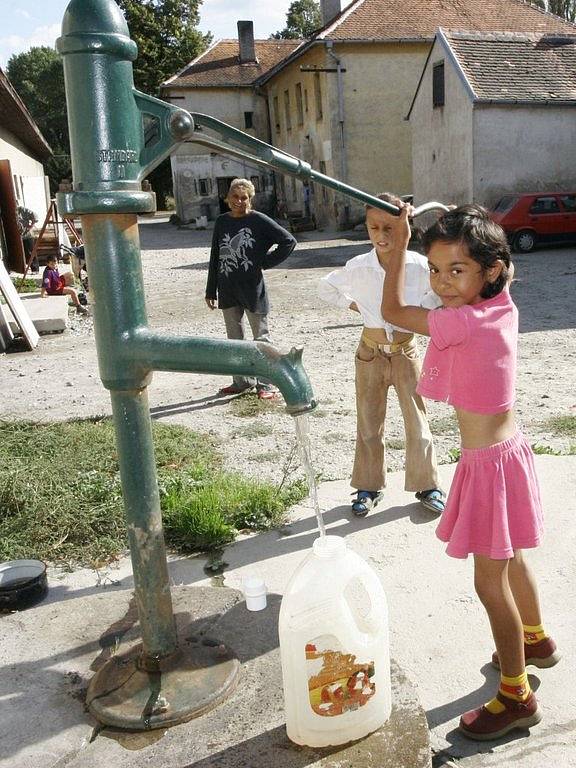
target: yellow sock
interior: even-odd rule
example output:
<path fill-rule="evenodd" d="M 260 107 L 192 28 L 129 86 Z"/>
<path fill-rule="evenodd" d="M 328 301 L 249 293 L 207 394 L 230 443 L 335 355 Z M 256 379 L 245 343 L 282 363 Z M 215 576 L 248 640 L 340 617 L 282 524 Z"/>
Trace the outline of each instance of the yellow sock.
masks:
<path fill-rule="evenodd" d="M 518 701 L 525 701 L 528 697 L 531 691 L 526 670 L 522 674 L 514 677 L 501 676 L 499 692 L 502 696 Z M 485 705 L 486 709 L 493 714 L 499 714 L 506 709 L 504 705 L 499 699 L 494 698 Z"/>
<path fill-rule="evenodd" d="M 548 636 L 544 629 L 542 624 L 533 626 L 523 625 L 524 643 L 530 645 L 535 644 L 546 638 Z"/>

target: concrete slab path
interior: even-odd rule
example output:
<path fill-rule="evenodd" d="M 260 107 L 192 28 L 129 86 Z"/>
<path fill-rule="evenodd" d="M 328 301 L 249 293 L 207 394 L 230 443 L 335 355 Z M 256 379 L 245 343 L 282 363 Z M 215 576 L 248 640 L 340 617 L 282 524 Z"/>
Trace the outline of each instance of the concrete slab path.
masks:
<path fill-rule="evenodd" d="M 4 667 L 0 676 L 0 767 L 5 768 L 89 768 L 106 764 L 120 767 L 153 765 L 157 768 L 333 768 L 398 768 L 405 764 L 393 758 L 375 762 L 351 748 L 328 756 L 294 747 L 285 738 L 275 633 L 278 602 L 292 572 L 317 536 L 312 509 L 303 505 L 294 511 L 293 522 L 283 530 L 242 538 L 223 553 L 227 564 L 223 577 L 206 576 L 206 557 L 169 558 L 178 613 L 191 607 L 181 603 L 182 587 L 224 585 L 239 590 L 246 575 L 262 575 L 271 594 L 269 607 L 261 614 L 250 614 L 236 601 L 229 614 L 234 620 L 228 631 L 243 629 L 254 643 L 263 645 L 257 655 L 268 667 L 263 678 L 246 657 L 241 695 L 235 694 L 205 721 L 199 720 L 150 734 L 95 733 L 93 720 L 83 710 L 83 695 L 91 666 L 111 650 L 95 630 L 98 614 L 111 625 L 118 610 L 125 619 L 129 614 L 130 565 L 126 559 L 103 571 L 82 570 L 71 573 L 51 571 L 49 596 L 38 608 L 0 618 L 0 662 Z M 530 732 L 516 731 L 500 742 L 473 743 L 460 736 L 456 728 L 461 713 L 490 699 L 498 683 L 498 673 L 488 664 L 493 647 L 486 617 L 473 591 L 472 560 L 454 560 L 443 554 L 444 545 L 434 537 L 435 520 L 404 490 L 402 473 L 391 474 L 384 501 L 365 519 L 350 519 L 348 487 L 344 481 L 321 484 L 320 501 L 330 533 L 346 536 L 350 546 L 365 557 L 381 577 L 389 602 L 391 656 L 418 696 L 429 723 L 432 768 L 481 768 L 496 766 L 500 768 L 576 768 L 576 674 L 574 660 L 576 653 L 576 551 L 574 541 L 576 456 L 536 456 L 546 511 L 546 539 L 541 547 L 528 555 L 538 577 L 545 621 L 564 655 L 561 663 L 549 670 L 530 670 L 530 680 L 544 712 L 544 721 Z M 50 635 L 49 626 L 60 627 L 64 618 L 71 640 L 64 648 Z M 441 466 L 443 484 L 449 485 L 454 466 Z M 275 680 L 273 699 L 261 680 Z M 134 631 L 134 614 L 128 630 Z M 223 596 L 236 594 L 222 589 Z"/>

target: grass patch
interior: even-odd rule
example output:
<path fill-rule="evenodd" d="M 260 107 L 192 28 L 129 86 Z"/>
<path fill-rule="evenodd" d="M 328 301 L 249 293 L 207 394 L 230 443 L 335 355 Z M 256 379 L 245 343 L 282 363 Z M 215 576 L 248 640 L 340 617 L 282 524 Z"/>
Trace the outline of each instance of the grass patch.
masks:
<path fill-rule="evenodd" d="M 242 418 L 258 416 L 265 413 L 269 413 L 277 410 L 279 405 L 284 402 L 280 398 L 273 400 L 260 400 L 256 393 L 248 393 L 234 398 L 230 403 L 230 409 L 233 415 Z"/>
<path fill-rule="evenodd" d="M 89 564 L 111 558 L 126 549 L 127 543 L 113 425 L 110 419 L 94 419 L 52 424 L 0 421 L 0 559 L 37 558 L 50 561 Z M 306 496 L 307 491 L 302 481 L 278 485 L 243 478 L 238 474 L 225 473 L 221 468 L 221 458 L 211 437 L 178 426 L 153 423 L 155 451 L 167 543 L 185 551 L 217 548 L 233 539 L 238 529 L 262 530 L 281 521 L 288 507 Z"/>
<path fill-rule="evenodd" d="M 232 436 L 235 437 L 241 437 L 249 439 L 253 439 L 270 435 L 270 427 L 260 422 L 255 422 L 243 426 L 233 431 Z"/>
<path fill-rule="evenodd" d="M 386 440 L 386 447 L 392 450 L 405 450 L 405 440 L 398 438 L 393 437 Z"/>
<path fill-rule="evenodd" d="M 559 436 L 576 437 L 576 416 L 572 415 L 562 415 L 558 416 L 552 416 L 541 424 L 554 433 Z"/>
<path fill-rule="evenodd" d="M 543 445 L 535 443 L 531 445 L 532 450 L 535 455 L 551 455 L 558 456 L 562 455 L 562 451 L 555 449 L 548 445 Z"/>
<path fill-rule="evenodd" d="M 459 434 L 459 429 L 457 419 L 453 416 L 447 416 L 443 417 L 438 417 L 429 419 L 429 424 L 433 435 L 454 435 Z"/>
<path fill-rule="evenodd" d="M 31 293 L 40 291 L 40 286 L 37 281 L 31 278 L 26 278 L 23 282 L 21 278 L 12 278 L 12 282 L 16 289 L 18 293 Z"/>

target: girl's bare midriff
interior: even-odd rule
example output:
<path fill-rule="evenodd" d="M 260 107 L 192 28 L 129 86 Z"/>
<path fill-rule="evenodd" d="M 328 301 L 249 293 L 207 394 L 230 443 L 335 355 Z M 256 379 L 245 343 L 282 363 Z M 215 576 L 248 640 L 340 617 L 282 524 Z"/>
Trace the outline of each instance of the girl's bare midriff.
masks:
<path fill-rule="evenodd" d="M 509 439 L 514 436 L 517 430 L 514 413 L 510 411 L 494 414 L 481 414 L 455 409 L 459 425 L 461 437 L 462 448 L 473 449 L 484 448 Z"/>
<path fill-rule="evenodd" d="M 381 344 L 389 344 L 391 343 L 386 334 L 385 328 L 372 328 L 364 327 L 364 335 L 376 343 Z M 393 331 L 393 343 L 402 343 L 412 338 L 414 334 L 401 331 Z"/>

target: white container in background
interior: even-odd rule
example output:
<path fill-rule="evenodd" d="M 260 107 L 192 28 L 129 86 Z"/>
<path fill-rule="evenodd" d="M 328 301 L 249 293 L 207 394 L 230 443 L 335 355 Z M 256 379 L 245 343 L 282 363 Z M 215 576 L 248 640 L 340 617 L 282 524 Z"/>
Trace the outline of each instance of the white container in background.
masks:
<path fill-rule="evenodd" d="M 267 589 L 264 580 L 257 576 L 250 576 L 243 579 L 243 588 L 246 604 L 246 608 L 251 611 L 257 611 L 265 609 L 267 604 Z"/>
<path fill-rule="evenodd" d="M 363 737 L 377 729 L 390 717 L 391 697 L 387 605 L 383 588 L 375 572 L 361 557 L 347 547 L 345 539 L 334 535 L 316 539 L 311 550 L 291 578 L 282 600 L 279 621 L 279 633 L 285 704 L 287 736 L 296 744 L 318 747 L 343 744 Z"/>

